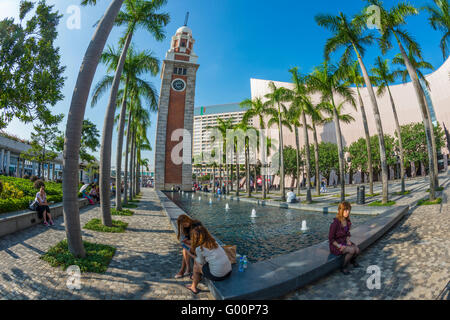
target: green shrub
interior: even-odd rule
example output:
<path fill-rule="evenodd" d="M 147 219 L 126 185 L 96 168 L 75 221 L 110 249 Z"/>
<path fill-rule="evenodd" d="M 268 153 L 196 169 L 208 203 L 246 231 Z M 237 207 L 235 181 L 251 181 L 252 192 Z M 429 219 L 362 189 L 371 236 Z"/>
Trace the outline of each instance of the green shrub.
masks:
<path fill-rule="evenodd" d="M 120 211 L 116 210 L 116 208 L 112 208 L 111 211 L 111 215 L 126 216 L 131 216 L 135 213 L 133 211 L 126 209 L 124 209 Z"/>
<path fill-rule="evenodd" d="M 418 201 L 417 206 L 428 205 L 432 205 L 441 204 L 442 202 L 442 198 L 438 198 L 433 201 L 428 200 L 430 199 L 423 199 Z"/>
<path fill-rule="evenodd" d="M 392 206 L 396 204 L 396 202 L 394 201 L 389 201 L 385 204 L 381 204 L 383 203 L 380 201 L 377 201 L 373 202 L 367 205 L 370 206 L 378 206 L 376 207 L 385 206 Z"/>
<path fill-rule="evenodd" d="M 67 240 L 63 240 L 50 249 L 50 250 L 39 258 L 48 262 L 49 262 L 52 267 L 60 267 L 65 271 L 70 265 L 75 265 L 79 266 L 82 273 L 87 272 L 102 273 L 106 272 L 107 268 L 115 253 L 116 249 L 112 246 L 87 242 L 83 240 L 83 244 L 86 252 L 85 258 L 75 258 L 68 249 Z"/>
<path fill-rule="evenodd" d="M 444 189 L 444 187 L 440 186 L 441 187 L 436 187 L 435 189 L 437 192 L 445 190 Z M 430 192 L 430 189 L 427 189 L 426 192 Z"/>
<path fill-rule="evenodd" d="M 108 227 L 103 225 L 101 220 L 99 219 L 93 219 L 89 221 L 89 222 L 85 224 L 84 228 L 90 230 L 102 232 L 121 233 L 125 232 L 125 230 L 128 225 L 128 223 L 116 220 L 112 220 L 112 227 Z"/>
<path fill-rule="evenodd" d="M 30 177 L 30 181 L 33 182 L 34 182 L 39 179 L 37 176 L 34 175 Z"/>
<path fill-rule="evenodd" d="M 30 201 L 34 200 L 34 197 L 28 197 L 28 196 L 20 199 L 8 198 L 4 199 L 0 199 L 0 213 L 4 213 L 18 211 L 24 210 L 28 208 L 29 204 Z"/>
<path fill-rule="evenodd" d="M 126 204 L 121 205 L 125 208 L 129 208 L 134 209 L 138 207 L 138 205 L 130 203 Z"/>
<path fill-rule="evenodd" d="M 3 188 L 3 184 L 1 180 L 0 182 L 0 195 L 2 194 Z"/>
<path fill-rule="evenodd" d="M 30 178 L 30 176 L 29 175 L 25 175 L 24 174 L 23 179 L 29 180 Z"/>

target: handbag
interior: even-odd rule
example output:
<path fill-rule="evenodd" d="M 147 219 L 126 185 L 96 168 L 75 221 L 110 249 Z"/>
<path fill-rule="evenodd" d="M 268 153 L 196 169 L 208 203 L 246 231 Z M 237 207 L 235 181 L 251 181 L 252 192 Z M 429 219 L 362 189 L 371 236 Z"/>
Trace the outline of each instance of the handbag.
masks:
<path fill-rule="evenodd" d="M 34 201 L 30 201 L 29 208 L 32 211 L 36 211 L 39 204 L 35 199 Z"/>
<path fill-rule="evenodd" d="M 224 249 L 224 250 L 231 264 L 235 264 L 236 262 L 236 256 L 237 246 L 235 245 L 225 245 L 221 247 Z"/>

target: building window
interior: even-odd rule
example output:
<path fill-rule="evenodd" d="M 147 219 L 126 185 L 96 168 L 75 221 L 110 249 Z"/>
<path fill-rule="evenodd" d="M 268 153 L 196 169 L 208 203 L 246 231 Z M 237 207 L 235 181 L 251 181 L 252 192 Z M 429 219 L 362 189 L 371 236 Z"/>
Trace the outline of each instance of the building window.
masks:
<path fill-rule="evenodd" d="M 172 73 L 179 75 L 186 75 L 187 71 L 187 69 L 185 68 L 180 68 L 174 67 L 174 72 Z"/>
<path fill-rule="evenodd" d="M 181 39 L 181 45 L 180 43 L 181 47 L 186 47 L 186 40 L 185 39 Z"/>

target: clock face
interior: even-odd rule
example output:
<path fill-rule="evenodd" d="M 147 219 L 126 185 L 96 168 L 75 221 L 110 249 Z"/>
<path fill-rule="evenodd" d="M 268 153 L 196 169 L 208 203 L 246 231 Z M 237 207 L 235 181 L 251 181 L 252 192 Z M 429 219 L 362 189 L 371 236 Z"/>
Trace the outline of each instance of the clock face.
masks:
<path fill-rule="evenodd" d="M 186 86 L 184 81 L 180 79 L 177 79 L 172 82 L 172 88 L 177 91 L 182 91 L 185 89 L 185 85 Z"/>

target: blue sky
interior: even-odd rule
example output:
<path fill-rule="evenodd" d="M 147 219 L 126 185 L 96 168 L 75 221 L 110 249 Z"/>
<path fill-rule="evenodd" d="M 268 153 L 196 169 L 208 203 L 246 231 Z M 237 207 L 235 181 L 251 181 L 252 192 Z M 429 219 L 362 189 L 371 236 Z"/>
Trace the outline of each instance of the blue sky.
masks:
<path fill-rule="evenodd" d="M 133 41 L 137 50 L 151 49 L 162 62 L 169 47 L 171 38 L 177 28 L 183 25 L 186 12 L 191 12 L 188 25 L 192 30 L 196 43 L 193 49 L 199 58 L 200 67 L 198 71 L 195 103 L 195 107 L 238 102 L 250 97 L 250 78 L 290 81 L 289 68 L 297 66 L 306 74 L 323 61 L 323 46 L 329 35 L 328 31 L 317 26 L 313 17 L 319 13 L 339 14 L 339 10 L 350 16 L 360 11 L 364 2 L 359 0 L 332 1 L 252 0 L 170 0 L 161 11 L 170 13 L 171 20 L 166 29 L 166 39 L 159 43 L 143 30 L 139 30 Z M 70 16 L 67 10 L 70 5 L 80 5 L 78 0 L 46 0 L 64 15 L 58 28 L 59 34 L 56 45 L 60 47 L 63 65 L 67 66 L 65 74 L 67 78 L 63 92 L 65 98 L 54 107 L 54 112 L 67 114 L 78 71 L 85 51 L 94 31 L 94 23 L 101 17 L 110 1 L 100 0 L 97 6 L 81 7 L 81 29 L 69 29 L 66 23 Z M 442 35 L 430 27 L 427 21 L 427 13 L 422 12 L 420 16 L 409 18 L 407 29 L 421 45 L 425 59 L 438 68 L 443 61 L 439 46 L 439 41 Z M 101 131 L 108 97 L 107 93 L 95 108 L 87 107 L 85 117 L 94 122 Z M 18 16 L 19 0 L 0 0 L 0 19 L 9 16 Z M 32 130 L 32 125 L 24 126 L 15 120 L 6 130 L 23 138 L 29 138 Z M 369 49 L 364 59 L 369 68 L 377 56 L 381 54 L 375 46 Z M 107 43 L 115 46 L 124 29 L 114 28 Z M 154 145 L 156 124 L 156 114 L 152 114 L 152 126 L 149 130 L 150 142 Z M 106 72 L 106 68 L 100 64 L 94 79 L 94 86 Z M 160 77 L 147 77 L 160 90 Z M 431 2 L 431 0 L 417 0 L 411 2 L 418 7 Z M 144 154 L 153 164 L 154 158 L 153 152 L 148 152 Z M 389 7 L 399 1 L 385 0 L 385 5 Z M 115 146 L 116 134 L 113 139 L 113 159 L 115 159 Z M 386 57 L 391 58 L 397 51 L 393 50 Z M 65 119 L 60 129 L 65 130 Z"/>

